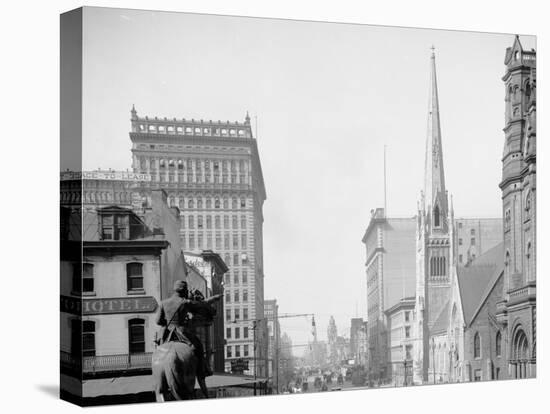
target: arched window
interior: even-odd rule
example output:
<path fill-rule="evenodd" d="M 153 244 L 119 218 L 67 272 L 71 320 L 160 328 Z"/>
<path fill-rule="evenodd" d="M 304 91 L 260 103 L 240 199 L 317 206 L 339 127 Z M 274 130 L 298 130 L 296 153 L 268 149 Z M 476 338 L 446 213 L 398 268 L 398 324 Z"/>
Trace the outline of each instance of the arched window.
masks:
<path fill-rule="evenodd" d="M 510 268 L 511 262 L 510 264 L 511 258 L 510 253 L 511 252 L 507 251 L 505 257 L 505 275 L 509 277 L 510 275 Z"/>
<path fill-rule="evenodd" d="M 441 259 L 442 264 L 441 265 L 441 276 L 445 276 L 446 274 L 446 259 L 447 258 L 443 257 Z"/>
<path fill-rule="evenodd" d="M 223 203 L 223 207 L 224 209 L 228 209 L 229 207 L 229 202 L 227 198 L 224 198 Z"/>
<path fill-rule="evenodd" d="M 129 354 L 141 353 L 145 353 L 145 321 L 142 319 L 136 318 L 128 321 L 129 345 Z"/>
<path fill-rule="evenodd" d="M 440 227 L 440 210 L 438 205 L 436 205 L 433 212 L 434 223 L 434 227 Z"/>
<path fill-rule="evenodd" d="M 526 249 L 525 256 L 526 254 L 526 280 L 530 280 L 531 266 L 531 258 L 532 252 L 531 243 L 530 240 L 527 244 Z"/>
<path fill-rule="evenodd" d="M 143 274 L 142 269 L 143 267 L 142 263 L 127 263 L 127 291 L 139 291 L 143 290 Z"/>
<path fill-rule="evenodd" d="M 498 331 L 496 335 L 495 342 L 495 352 L 497 357 L 500 357 L 502 353 L 502 336 L 500 331 Z"/>
<path fill-rule="evenodd" d="M 193 199 L 189 199 L 188 202 L 188 208 L 190 209 L 194 208 L 194 201 Z"/>
<path fill-rule="evenodd" d="M 215 208 L 220 208 L 220 202 L 219 198 L 216 198 L 215 201 Z"/>
<path fill-rule="evenodd" d="M 232 201 L 232 209 L 237 209 L 238 207 L 238 203 L 236 198 L 233 198 Z"/>
<path fill-rule="evenodd" d="M 88 321 L 83 321 L 82 326 L 82 357 L 91 356 L 95 356 L 96 352 L 95 347 L 95 322 L 87 320 Z"/>
<path fill-rule="evenodd" d="M 478 332 L 476 332 L 474 336 L 474 358 L 481 358 L 481 340 L 480 336 Z"/>
<path fill-rule="evenodd" d="M 203 205 L 203 201 L 202 198 L 198 198 L 197 203 L 197 207 L 198 209 L 202 209 Z"/>
<path fill-rule="evenodd" d="M 207 198 L 206 201 L 206 207 L 207 209 L 211 209 L 212 207 L 212 200 L 209 198 Z"/>
<path fill-rule="evenodd" d="M 513 353 L 512 357 L 516 362 L 516 367 L 515 378 L 526 378 L 527 374 L 527 366 L 529 358 L 529 346 L 527 337 L 523 329 L 519 328 L 516 332 L 514 336 L 513 345 Z"/>

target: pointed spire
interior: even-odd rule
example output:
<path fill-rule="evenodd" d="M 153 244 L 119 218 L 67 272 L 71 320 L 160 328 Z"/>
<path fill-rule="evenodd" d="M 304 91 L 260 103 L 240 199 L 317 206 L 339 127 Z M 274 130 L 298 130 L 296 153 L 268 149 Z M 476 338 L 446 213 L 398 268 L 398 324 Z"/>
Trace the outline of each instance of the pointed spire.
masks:
<path fill-rule="evenodd" d="M 435 49 L 432 45 L 430 62 L 431 68 L 428 119 L 425 158 L 424 204 L 424 208 L 427 213 L 434 211 L 439 212 L 438 216 L 442 218 L 447 217 L 448 210 L 447 201 L 447 196 L 445 186 L 441 132 L 437 80 L 435 58 Z M 442 225 L 445 220 L 438 220 Z"/>
<path fill-rule="evenodd" d="M 132 104 L 131 114 L 131 118 L 133 119 L 137 119 L 137 112 L 135 108 L 135 106 L 136 105 Z"/>
<path fill-rule="evenodd" d="M 245 122 L 245 124 L 250 124 L 250 118 L 249 113 L 250 112 L 246 111 Z"/>

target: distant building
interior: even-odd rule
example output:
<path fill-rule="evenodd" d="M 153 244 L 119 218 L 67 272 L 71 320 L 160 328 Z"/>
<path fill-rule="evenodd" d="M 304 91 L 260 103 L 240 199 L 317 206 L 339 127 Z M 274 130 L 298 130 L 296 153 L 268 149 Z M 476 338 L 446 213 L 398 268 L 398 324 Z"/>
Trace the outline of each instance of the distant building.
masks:
<path fill-rule="evenodd" d="M 397 386 L 409 385 L 412 384 L 412 373 L 413 347 L 415 340 L 413 335 L 414 325 L 414 319 L 415 297 L 409 297 L 401 300 L 386 311 L 388 336 L 388 349 L 389 355 L 388 372 L 393 383 Z"/>
<path fill-rule="evenodd" d="M 264 314 L 267 321 L 269 338 L 268 355 L 268 376 L 271 380 L 273 385 L 278 393 L 280 390 L 278 389 L 279 383 L 279 356 L 280 352 L 279 348 L 280 344 L 280 326 L 278 316 L 278 305 L 276 299 L 271 300 L 265 300 L 264 305 Z"/>
<path fill-rule="evenodd" d="M 367 338 L 366 333 L 367 325 L 363 318 L 351 318 L 350 335 L 350 353 L 349 357 L 354 360 L 355 365 L 362 365 L 366 364 L 366 360 L 368 344 L 367 345 L 366 338 Z"/>
<path fill-rule="evenodd" d="M 391 378 L 388 369 L 389 358 L 387 328 L 385 311 L 404 297 L 415 296 L 415 262 L 416 218 L 390 218 L 385 216 L 384 209 L 378 208 L 372 214 L 370 222 L 362 240 L 366 248 L 366 256 L 368 336 L 368 369 L 370 378 L 374 380 Z"/>
<path fill-rule="evenodd" d="M 151 180 L 141 182 L 141 190 L 145 192 L 152 188 L 165 188 L 170 206 L 178 206 L 181 210 L 180 234 L 182 246 L 185 251 L 213 250 L 219 253 L 229 268 L 225 285 L 224 313 L 226 320 L 226 370 L 231 371 L 231 360 L 246 358 L 249 362 L 248 374 L 267 377 L 267 367 L 267 324 L 263 322 L 264 314 L 263 223 L 263 205 L 266 195 L 257 143 L 253 136 L 249 116 L 242 122 L 226 122 L 206 120 L 172 119 L 142 116 L 132 107 L 131 114 L 132 169 L 134 173 L 146 174 Z M 255 335 L 249 334 L 253 324 Z"/>
<path fill-rule="evenodd" d="M 502 242 L 503 226 L 502 218 L 455 218 L 455 244 L 457 251 L 456 257 L 458 266 L 463 266 L 467 264 L 484 253 Z"/>

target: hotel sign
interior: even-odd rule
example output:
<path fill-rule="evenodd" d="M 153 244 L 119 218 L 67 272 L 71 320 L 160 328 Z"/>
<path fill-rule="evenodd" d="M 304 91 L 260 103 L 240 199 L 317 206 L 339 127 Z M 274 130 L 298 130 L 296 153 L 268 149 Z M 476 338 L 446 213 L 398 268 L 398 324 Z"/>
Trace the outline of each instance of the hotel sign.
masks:
<path fill-rule="evenodd" d="M 61 181 L 85 179 L 94 180 L 128 181 L 135 182 L 151 181 L 151 174 L 145 174 L 121 171 L 89 171 L 77 172 L 67 171 L 65 172 L 61 172 Z"/>
<path fill-rule="evenodd" d="M 61 311 L 74 314 L 90 315 L 107 314 L 142 313 L 154 312 L 157 308 L 158 304 L 155 298 L 150 296 L 142 297 L 101 298 L 87 299 L 83 299 L 65 296 L 61 295 Z"/>

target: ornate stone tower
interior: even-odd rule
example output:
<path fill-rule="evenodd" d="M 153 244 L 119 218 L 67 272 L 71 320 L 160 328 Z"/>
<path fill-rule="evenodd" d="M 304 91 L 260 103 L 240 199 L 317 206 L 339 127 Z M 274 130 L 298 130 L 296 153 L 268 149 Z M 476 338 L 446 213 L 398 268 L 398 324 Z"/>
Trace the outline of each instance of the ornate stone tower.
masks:
<path fill-rule="evenodd" d="M 449 301 L 450 293 L 450 273 L 451 265 L 454 260 L 452 252 L 452 234 L 453 230 L 452 207 L 450 210 L 445 183 L 438 96 L 434 48 L 432 46 L 431 65 L 431 73 L 427 135 L 425 153 L 425 166 L 424 189 L 421 193 L 418 205 L 417 226 L 416 279 L 416 343 L 414 367 L 414 382 L 419 383 L 427 382 L 428 378 L 430 335 L 430 331 L 434 323 Z"/>
<path fill-rule="evenodd" d="M 536 238 L 536 96 L 536 52 L 523 50 L 518 36 L 516 36 L 513 46 L 507 48 L 505 57 L 506 73 L 502 79 L 505 84 L 505 138 L 502 162 L 502 179 L 500 186 L 502 191 L 504 226 L 504 250 L 505 261 L 503 301 L 499 303 L 497 318 L 503 325 L 507 340 L 507 355 L 509 363 L 509 377 L 514 378 L 534 377 L 536 364 L 536 276 L 535 272 Z"/>

